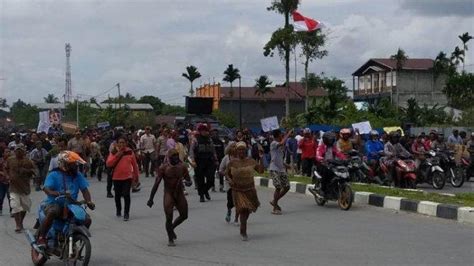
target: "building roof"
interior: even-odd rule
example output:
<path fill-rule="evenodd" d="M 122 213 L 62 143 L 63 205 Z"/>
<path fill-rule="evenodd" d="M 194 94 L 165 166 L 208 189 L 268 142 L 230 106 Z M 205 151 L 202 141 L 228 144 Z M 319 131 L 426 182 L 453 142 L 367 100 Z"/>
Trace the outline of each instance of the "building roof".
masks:
<path fill-rule="evenodd" d="M 305 89 L 303 83 L 299 82 L 290 82 L 290 100 L 300 100 L 304 99 L 305 93 Z M 273 100 L 276 101 L 284 100 L 286 96 L 286 88 L 283 84 L 272 87 L 273 93 L 269 93 L 265 95 L 265 99 L 271 101 Z M 233 87 L 234 93 L 231 98 L 230 91 L 230 87 L 221 87 L 221 100 L 239 100 L 239 87 Z M 247 100 L 253 100 L 258 101 L 262 100 L 262 97 L 255 94 L 255 87 L 242 87 L 242 99 Z M 309 96 L 314 97 L 320 97 L 326 95 L 325 91 L 321 88 L 317 88 L 319 89 L 309 91 Z"/>
<path fill-rule="evenodd" d="M 385 70 L 394 70 L 398 67 L 396 66 L 397 62 L 395 59 L 381 58 L 371 58 L 351 75 L 356 76 L 360 76 L 364 74 L 367 68 L 373 66 L 377 66 L 382 68 Z M 434 60 L 426 58 L 414 58 L 412 59 L 407 59 L 404 63 L 402 69 L 405 70 L 428 70 L 434 67 Z"/>
<path fill-rule="evenodd" d="M 63 103 L 33 103 L 30 105 L 35 106 L 39 109 L 43 110 L 58 109 L 65 109 L 65 104 Z M 121 105 L 122 107 L 127 106 L 129 109 L 134 110 L 153 110 L 153 108 L 150 104 L 138 103 L 122 103 Z M 119 104 L 115 103 L 101 103 L 97 104 L 90 104 L 90 107 L 98 109 L 100 108 L 105 109 L 109 107 L 109 106 L 113 108 L 113 109 L 117 109 L 119 108 Z"/>

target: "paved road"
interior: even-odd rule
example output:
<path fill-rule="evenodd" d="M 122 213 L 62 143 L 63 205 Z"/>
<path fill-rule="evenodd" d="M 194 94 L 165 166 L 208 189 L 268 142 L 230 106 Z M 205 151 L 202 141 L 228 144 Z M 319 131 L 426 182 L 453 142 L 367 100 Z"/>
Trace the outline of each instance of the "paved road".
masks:
<path fill-rule="evenodd" d="M 324 207 L 317 207 L 312 199 L 303 195 L 291 194 L 281 203 L 285 213 L 281 216 L 271 216 L 268 202 L 272 191 L 268 189 L 258 189 L 262 206 L 257 213 L 250 217 L 248 242 L 242 242 L 239 237 L 238 227 L 224 223 L 225 205 L 225 195 L 220 193 L 211 194 L 213 201 L 199 204 L 194 189 L 189 197 L 190 219 L 176 230 L 178 237 L 177 247 L 171 248 L 166 246 L 167 242 L 164 226 L 164 217 L 161 205 L 161 191 L 157 196 L 156 205 L 152 210 L 145 206 L 152 180 L 143 178 L 144 191 L 133 195 L 131 218 L 130 222 L 124 222 L 114 217 L 113 200 L 105 198 L 105 184 L 92 181 L 91 188 L 98 209 L 90 214 L 93 218 L 92 235 L 93 252 L 91 265 L 249 265 L 452 265 L 473 265 L 474 235 L 474 227 L 460 224 L 452 221 L 401 212 L 396 212 L 368 206 L 355 206 L 348 212 L 340 211 L 334 203 Z M 12 265 L 17 266 L 30 265 L 29 247 L 23 235 L 14 234 L 14 221 L 5 215 L 0 220 L 0 266 Z M 34 214 L 28 214 L 26 225 L 31 226 L 34 220 Z M 34 192 L 33 199 L 37 203 L 43 195 Z M 62 265 L 58 260 L 52 260 L 47 265 Z"/>
<path fill-rule="evenodd" d="M 457 188 L 452 186 L 448 180 L 444 188 L 440 190 L 435 189 L 430 185 L 425 183 L 416 185 L 418 189 L 420 189 L 431 192 L 444 193 L 456 194 L 457 193 L 465 193 L 470 192 L 474 193 L 474 179 L 471 178 L 471 181 L 465 182 L 464 183 L 461 187 Z"/>

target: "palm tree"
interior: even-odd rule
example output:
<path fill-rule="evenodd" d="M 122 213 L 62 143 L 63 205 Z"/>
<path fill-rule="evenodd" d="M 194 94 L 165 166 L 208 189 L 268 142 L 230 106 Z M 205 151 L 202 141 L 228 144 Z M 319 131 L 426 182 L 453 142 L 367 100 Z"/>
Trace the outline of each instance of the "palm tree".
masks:
<path fill-rule="evenodd" d="M 53 94 L 48 94 L 46 98 L 45 96 L 44 99 L 45 103 L 58 103 L 60 102 L 58 98 Z"/>
<path fill-rule="evenodd" d="M 239 69 L 233 67 L 233 64 L 229 64 L 227 68 L 223 73 L 225 75 L 223 79 L 223 81 L 231 83 L 230 84 L 230 91 L 229 93 L 232 98 L 234 94 L 233 87 L 233 82 L 237 79 L 241 77 L 239 73 Z"/>
<path fill-rule="evenodd" d="M 182 73 L 182 76 L 186 78 L 190 83 L 190 90 L 189 92 L 190 96 L 194 96 L 193 81 L 201 77 L 201 75 L 200 73 L 195 66 L 193 66 L 191 65 L 186 67 L 187 73 Z"/>
<path fill-rule="evenodd" d="M 450 60 L 447 56 L 447 54 L 441 51 L 439 53 L 435 59 L 434 64 L 434 75 L 435 79 L 441 74 L 449 74 L 452 70 L 452 65 Z"/>
<path fill-rule="evenodd" d="M 405 62 L 408 58 L 408 57 L 405 52 L 405 51 L 400 48 L 398 48 L 397 53 L 393 55 L 391 55 L 390 59 L 395 60 L 396 60 L 396 68 L 397 70 L 401 70 L 402 69 Z"/>
<path fill-rule="evenodd" d="M 471 39 L 473 39 L 473 36 L 470 36 L 468 32 L 465 32 L 465 33 L 459 36 L 458 36 L 462 42 L 463 44 L 463 49 L 464 51 L 468 51 L 468 49 L 467 42 Z M 463 72 L 464 70 L 464 66 L 465 68 L 464 62 L 463 60 Z M 464 56 L 465 58 L 465 55 Z"/>
<path fill-rule="evenodd" d="M 465 56 L 464 50 L 460 49 L 457 45 L 451 55 L 451 60 L 454 65 L 455 66 L 457 67 L 461 61 L 462 62 L 464 63 L 464 54 Z"/>
<path fill-rule="evenodd" d="M 268 78 L 268 76 L 264 75 L 263 75 L 256 79 L 255 90 L 255 95 L 261 96 L 263 100 L 262 104 L 264 111 L 264 117 L 266 117 L 266 101 L 265 96 L 268 94 L 272 94 L 274 93 L 273 88 L 269 87 L 272 83 Z"/>

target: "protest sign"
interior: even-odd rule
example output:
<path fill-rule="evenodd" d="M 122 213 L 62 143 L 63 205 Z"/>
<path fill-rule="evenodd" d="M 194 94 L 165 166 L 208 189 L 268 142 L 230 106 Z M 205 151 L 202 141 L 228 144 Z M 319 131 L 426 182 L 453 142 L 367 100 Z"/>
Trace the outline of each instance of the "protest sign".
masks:
<path fill-rule="evenodd" d="M 267 132 L 278 129 L 280 128 L 278 120 L 276 116 L 272 116 L 272 117 L 265 118 L 260 120 L 262 129 L 265 132 Z"/>
<path fill-rule="evenodd" d="M 356 123 L 352 124 L 352 126 L 354 130 L 358 129 L 360 134 L 369 134 L 372 129 L 372 128 L 369 121 L 363 121 L 365 122 Z"/>

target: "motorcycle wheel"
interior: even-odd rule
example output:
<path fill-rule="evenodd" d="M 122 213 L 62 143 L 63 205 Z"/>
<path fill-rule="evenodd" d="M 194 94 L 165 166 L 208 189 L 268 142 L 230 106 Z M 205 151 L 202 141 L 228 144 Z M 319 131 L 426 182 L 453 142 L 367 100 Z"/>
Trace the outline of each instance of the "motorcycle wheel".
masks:
<path fill-rule="evenodd" d="M 446 182 L 446 179 L 444 174 L 438 171 L 436 171 L 432 173 L 432 175 L 431 179 L 433 188 L 439 190 L 443 188 Z"/>
<path fill-rule="evenodd" d="M 68 258 L 66 261 L 66 265 L 82 265 L 86 266 L 90 264 L 89 263 L 91 255 L 91 244 L 89 238 L 82 234 L 74 234 L 73 237 L 73 249 L 74 251 L 73 258 Z"/>
<path fill-rule="evenodd" d="M 353 199 L 353 195 L 352 190 L 349 184 L 344 184 L 340 190 L 339 193 L 338 204 L 340 208 L 341 209 L 346 211 L 350 209 L 352 205 Z"/>
<path fill-rule="evenodd" d="M 410 179 L 405 182 L 407 183 L 406 186 L 407 184 L 406 188 L 416 189 L 417 187 L 417 181 L 412 179 Z"/>
<path fill-rule="evenodd" d="M 464 184 L 466 171 L 464 171 L 464 169 L 460 167 L 456 167 L 453 169 L 449 169 L 450 181 L 450 182 L 453 187 L 460 187 Z M 452 170 L 454 175 L 454 177 L 451 173 Z"/>
<path fill-rule="evenodd" d="M 31 257 L 33 264 L 37 266 L 41 266 L 45 264 L 47 260 L 47 258 L 42 255 L 43 254 L 37 252 L 34 248 L 31 248 Z"/>

